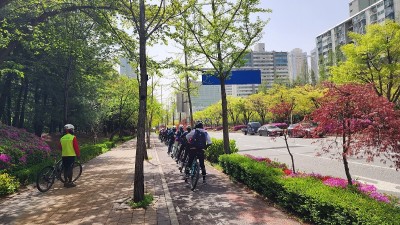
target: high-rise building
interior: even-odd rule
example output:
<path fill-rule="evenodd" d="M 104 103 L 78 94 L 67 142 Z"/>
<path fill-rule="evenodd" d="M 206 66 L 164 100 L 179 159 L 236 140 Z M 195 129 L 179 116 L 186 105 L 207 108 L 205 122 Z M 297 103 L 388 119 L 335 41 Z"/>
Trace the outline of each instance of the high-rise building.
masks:
<path fill-rule="evenodd" d="M 350 43 L 351 39 L 348 37 L 349 32 L 353 32 L 363 34 L 366 32 L 366 26 L 371 24 L 384 22 L 386 19 L 390 19 L 398 21 L 400 20 L 400 0 L 358 0 L 354 0 L 349 3 L 350 13 L 351 17 L 334 27 L 316 37 L 317 52 L 319 63 L 319 76 L 326 71 L 327 66 L 334 65 L 340 55 L 337 55 L 338 50 L 342 45 Z"/>
<path fill-rule="evenodd" d="M 252 51 L 248 54 L 245 57 L 246 62 L 243 68 L 260 69 L 261 71 L 261 81 L 264 86 L 265 84 L 267 88 L 271 88 L 274 83 L 286 83 L 289 81 L 288 58 L 288 52 L 265 51 L 265 43 L 259 43 L 254 46 L 254 51 Z M 248 90 L 253 90 L 253 92 L 246 95 L 255 93 L 258 89 L 258 85 L 246 85 Z M 240 90 L 235 96 L 246 96 L 241 94 Z M 244 89 L 244 87 L 241 88 Z"/>
<path fill-rule="evenodd" d="M 192 81 L 192 83 L 199 86 L 198 91 L 198 93 L 191 96 L 192 108 L 193 112 L 200 111 L 215 103 L 217 103 L 220 99 L 221 101 L 221 90 L 220 85 L 203 85 L 202 86 L 201 81 Z"/>
<path fill-rule="evenodd" d="M 288 55 L 288 62 L 289 80 L 292 82 L 296 82 L 294 81 L 298 80 L 302 82 L 309 83 L 308 71 L 307 54 L 307 53 L 302 51 L 302 49 L 298 48 L 294 48 Z"/>
<path fill-rule="evenodd" d="M 317 50 L 316 48 L 312 50 L 310 54 L 311 62 L 310 61 L 311 68 L 310 75 L 311 83 L 314 84 L 318 82 L 319 80 L 318 73 L 319 75 L 318 66 L 318 57 Z"/>
<path fill-rule="evenodd" d="M 350 17 L 354 15 L 368 7 L 380 0 L 351 0 L 349 4 L 349 15 Z"/>

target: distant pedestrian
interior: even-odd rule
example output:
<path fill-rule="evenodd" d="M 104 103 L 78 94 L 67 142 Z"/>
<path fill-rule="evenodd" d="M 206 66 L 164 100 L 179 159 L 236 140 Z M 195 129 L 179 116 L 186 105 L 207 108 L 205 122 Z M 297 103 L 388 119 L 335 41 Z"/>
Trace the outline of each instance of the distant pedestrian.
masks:
<path fill-rule="evenodd" d="M 74 136 L 74 126 L 71 124 L 67 124 L 64 126 L 65 134 L 60 140 L 60 144 L 62 152 L 62 160 L 64 171 L 64 177 L 65 181 L 64 186 L 68 188 L 77 186 L 72 182 L 73 172 L 73 166 L 76 156 L 79 160 L 80 158 L 80 151 L 78 142 L 76 136 Z"/>

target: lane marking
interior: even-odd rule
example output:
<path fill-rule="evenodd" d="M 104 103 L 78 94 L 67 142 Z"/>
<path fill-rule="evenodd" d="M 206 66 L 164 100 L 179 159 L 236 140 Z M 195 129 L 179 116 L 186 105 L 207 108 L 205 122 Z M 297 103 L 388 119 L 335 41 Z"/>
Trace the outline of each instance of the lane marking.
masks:
<path fill-rule="evenodd" d="M 348 161 L 349 163 L 359 165 L 366 166 L 383 169 L 392 170 L 396 170 L 395 168 L 385 167 L 376 165 L 361 163 L 353 161 L 350 158 Z M 333 160 L 332 158 L 320 156 L 317 156 L 305 154 L 292 152 L 293 155 L 299 155 L 314 158 L 319 158 L 329 160 Z M 286 147 L 285 150 L 281 150 L 265 148 L 265 150 L 281 152 L 287 152 Z M 257 146 L 243 145 L 241 146 L 244 146 L 252 148 L 257 148 Z M 239 151 L 240 153 L 240 150 Z"/>
<path fill-rule="evenodd" d="M 393 192 L 400 193 L 400 185 L 394 183 L 378 180 L 370 178 L 357 175 L 353 175 L 358 178 L 358 180 L 365 182 L 365 183 L 374 185 L 377 189 Z"/>
<path fill-rule="evenodd" d="M 155 150 L 152 150 L 158 163 L 158 166 L 161 177 L 163 190 L 164 190 L 166 202 L 169 214 L 171 225 L 179 225 L 179 223 L 172 200 L 169 190 L 164 174 L 159 158 L 157 151 L 157 148 L 153 149 Z"/>

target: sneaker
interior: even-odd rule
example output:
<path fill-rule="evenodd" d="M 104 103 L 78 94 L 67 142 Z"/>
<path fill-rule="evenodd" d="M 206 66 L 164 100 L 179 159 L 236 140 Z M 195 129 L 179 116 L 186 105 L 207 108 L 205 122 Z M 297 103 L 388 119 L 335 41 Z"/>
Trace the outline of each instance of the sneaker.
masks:
<path fill-rule="evenodd" d="M 64 187 L 68 188 L 75 187 L 77 187 L 75 186 L 77 185 L 72 182 L 67 182 L 69 183 L 64 183 Z"/>
<path fill-rule="evenodd" d="M 203 184 L 206 184 L 206 177 L 207 176 L 203 175 Z"/>

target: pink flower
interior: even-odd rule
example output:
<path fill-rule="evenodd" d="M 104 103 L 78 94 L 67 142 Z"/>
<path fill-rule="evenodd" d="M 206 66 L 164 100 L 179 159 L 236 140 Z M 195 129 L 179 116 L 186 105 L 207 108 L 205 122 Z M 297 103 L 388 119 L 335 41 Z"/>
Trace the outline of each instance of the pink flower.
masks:
<path fill-rule="evenodd" d="M 11 157 L 5 154 L 0 154 L 0 161 L 4 162 L 5 163 L 9 163 L 11 159 Z"/>
<path fill-rule="evenodd" d="M 333 187 L 337 187 L 346 188 L 348 184 L 347 180 L 339 178 L 329 178 L 322 182 L 326 185 Z"/>

